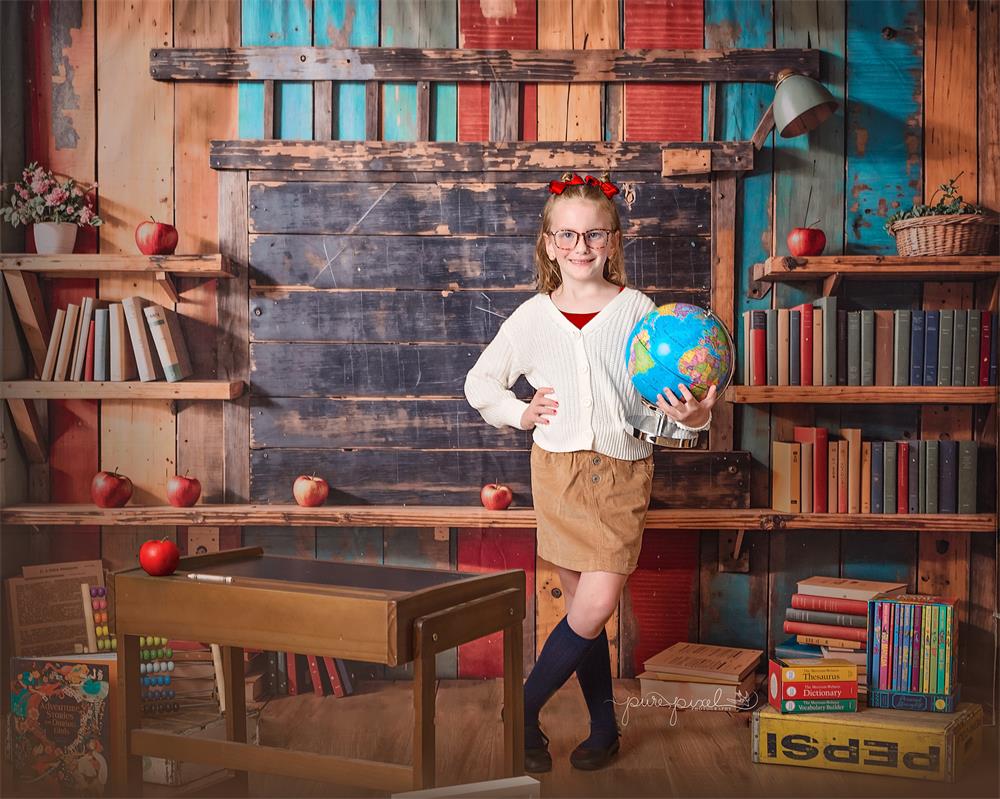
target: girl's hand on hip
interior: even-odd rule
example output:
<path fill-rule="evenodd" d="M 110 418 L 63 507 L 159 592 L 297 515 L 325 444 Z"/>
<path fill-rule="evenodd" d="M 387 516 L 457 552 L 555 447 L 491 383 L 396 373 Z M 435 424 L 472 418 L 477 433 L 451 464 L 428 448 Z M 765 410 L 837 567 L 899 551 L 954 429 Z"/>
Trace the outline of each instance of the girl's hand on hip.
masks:
<path fill-rule="evenodd" d="M 717 400 L 717 385 L 713 384 L 703 400 L 699 402 L 685 384 L 677 384 L 684 400 L 679 400 L 669 388 L 664 388 L 664 393 L 659 395 L 657 399 L 657 407 L 670 418 L 691 427 L 699 427 L 705 424 L 710 417 L 710 412 Z"/>
<path fill-rule="evenodd" d="M 521 418 L 521 429 L 531 429 L 537 424 L 549 424 L 550 420 L 544 417 L 548 415 L 555 415 L 558 404 L 556 400 L 545 396 L 554 392 L 554 387 L 542 387 L 537 390 Z"/>

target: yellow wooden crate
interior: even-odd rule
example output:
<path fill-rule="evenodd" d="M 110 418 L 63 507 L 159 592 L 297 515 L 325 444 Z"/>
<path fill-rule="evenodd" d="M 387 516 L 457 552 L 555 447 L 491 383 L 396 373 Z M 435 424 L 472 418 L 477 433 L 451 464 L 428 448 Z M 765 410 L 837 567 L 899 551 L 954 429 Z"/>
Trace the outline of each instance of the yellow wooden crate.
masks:
<path fill-rule="evenodd" d="M 862 707 L 855 713 L 822 713 L 798 715 L 783 715 L 767 704 L 754 712 L 752 724 L 752 758 L 755 763 L 790 765 L 887 775 L 953 783 L 962 777 L 967 767 L 977 759 L 981 751 L 983 715 L 981 705 L 962 702 L 954 713 L 915 712 Z"/>

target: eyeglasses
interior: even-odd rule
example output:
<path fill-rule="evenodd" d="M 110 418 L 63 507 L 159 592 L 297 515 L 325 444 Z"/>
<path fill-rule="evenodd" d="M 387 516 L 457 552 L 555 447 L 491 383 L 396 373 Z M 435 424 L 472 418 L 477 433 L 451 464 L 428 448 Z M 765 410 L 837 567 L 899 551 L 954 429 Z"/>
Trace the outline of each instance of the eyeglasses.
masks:
<path fill-rule="evenodd" d="M 576 231 L 564 229 L 550 232 L 556 247 L 564 251 L 571 251 L 576 248 L 581 234 Z M 596 250 L 602 250 L 607 246 L 612 230 L 604 229 L 592 229 L 583 233 L 585 246 L 589 249 Z"/>

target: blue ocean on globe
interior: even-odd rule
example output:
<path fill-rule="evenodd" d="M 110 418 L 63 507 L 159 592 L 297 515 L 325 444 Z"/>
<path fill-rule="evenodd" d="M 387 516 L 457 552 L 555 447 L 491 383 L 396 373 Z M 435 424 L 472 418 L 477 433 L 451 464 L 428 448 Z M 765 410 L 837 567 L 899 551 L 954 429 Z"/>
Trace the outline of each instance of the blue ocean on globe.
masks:
<path fill-rule="evenodd" d="M 688 303 L 667 303 L 651 311 L 637 323 L 627 341 L 625 355 L 628 372 L 635 388 L 646 401 L 655 406 L 657 396 L 668 387 L 681 399 L 677 383 L 685 383 L 698 400 L 703 399 L 712 385 L 717 384 L 719 394 L 727 386 L 733 370 L 734 360 L 732 338 L 722 323 L 706 309 Z"/>

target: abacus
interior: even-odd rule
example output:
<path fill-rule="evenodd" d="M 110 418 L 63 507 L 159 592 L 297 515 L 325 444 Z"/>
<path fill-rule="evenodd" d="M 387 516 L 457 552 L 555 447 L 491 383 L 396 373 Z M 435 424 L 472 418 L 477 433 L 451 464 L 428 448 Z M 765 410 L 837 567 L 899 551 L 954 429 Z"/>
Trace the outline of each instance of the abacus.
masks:
<path fill-rule="evenodd" d="M 139 636 L 140 662 L 139 666 L 142 707 L 143 714 L 155 714 L 176 712 L 194 707 L 219 707 L 214 690 L 192 691 L 177 692 L 178 687 L 183 687 L 183 679 L 178 684 L 175 670 L 174 651 L 167 638 L 159 636 Z"/>
<path fill-rule="evenodd" d="M 86 583 L 81 583 L 81 591 L 88 641 L 88 645 L 79 647 L 84 653 L 105 652 L 115 651 L 117 647 L 117 640 L 113 632 L 110 615 L 111 603 L 108 588 L 102 585 L 92 586 Z"/>

